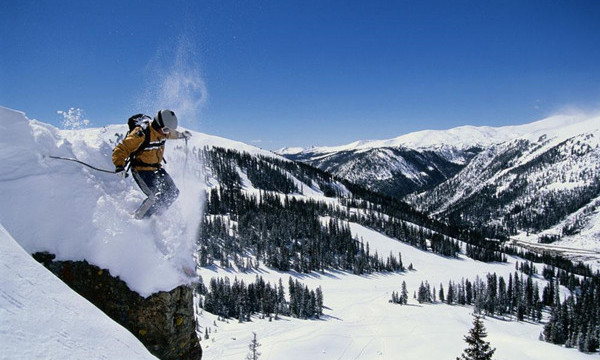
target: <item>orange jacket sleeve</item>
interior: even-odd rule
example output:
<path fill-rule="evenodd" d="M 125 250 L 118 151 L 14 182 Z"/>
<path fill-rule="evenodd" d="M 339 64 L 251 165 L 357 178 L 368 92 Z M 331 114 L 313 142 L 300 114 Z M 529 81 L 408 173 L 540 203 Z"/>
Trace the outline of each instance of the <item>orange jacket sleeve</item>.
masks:
<path fill-rule="evenodd" d="M 113 149 L 112 158 L 113 164 L 117 167 L 126 165 L 126 159 L 130 157 L 130 155 L 140 147 L 144 141 L 145 136 L 144 132 L 140 126 L 131 131 L 125 139 Z"/>

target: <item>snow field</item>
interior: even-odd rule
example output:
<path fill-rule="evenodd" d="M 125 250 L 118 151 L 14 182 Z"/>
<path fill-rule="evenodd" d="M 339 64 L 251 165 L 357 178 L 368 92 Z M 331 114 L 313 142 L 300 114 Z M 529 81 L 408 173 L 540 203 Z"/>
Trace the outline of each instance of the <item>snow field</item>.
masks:
<path fill-rule="evenodd" d="M 506 278 L 515 271 L 515 258 L 510 258 L 507 264 L 478 262 L 468 258 L 450 259 L 414 248 L 359 225 L 350 223 L 352 233 L 368 242 L 372 253 L 377 251 L 381 257 L 401 252 L 404 265 L 412 263 L 416 270 L 402 273 L 384 273 L 359 276 L 337 271 L 329 271 L 324 274 L 283 273 L 262 267 L 257 272 L 243 273 L 216 267 L 204 268 L 200 271 L 205 284 L 213 277 L 228 277 L 253 282 L 257 274 L 274 285 L 282 278 L 285 288 L 290 275 L 312 289 L 322 286 L 325 307 L 323 320 L 302 320 L 284 317 L 279 321 L 254 318 L 252 322 L 239 324 L 235 318 L 225 322 L 216 320 L 216 316 L 205 312 L 198 316 L 202 336 L 206 327 L 211 328 L 210 339 L 202 341 L 205 359 L 240 359 L 247 354 L 252 332 L 256 332 L 260 343 L 261 359 L 441 359 L 452 359 L 460 355 L 465 347 L 463 337 L 471 327 L 473 307 L 441 304 L 419 304 L 412 296 L 422 281 L 427 280 L 438 292 L 440 281 L 446 293 L 448 281 L 460 282 L 463 277 L 473 281 L 476 275 L 483 278 L 490 272 Z M 543 329 L 541 324 L 511 321 L 487 317 L 484 322 L 489 334 L 487 339 L 497 350 L 494 358 L 527 360 L 540 359 L 584 359 L 590 356 L 541 341 L 539 335 Z M 389 303 L 392 291 L 400 291 L 402 281 L 406 281 L 409 292 L 409 305 L 403 306 Z M 541 289 L 546 281 L 537 277 Z"/>

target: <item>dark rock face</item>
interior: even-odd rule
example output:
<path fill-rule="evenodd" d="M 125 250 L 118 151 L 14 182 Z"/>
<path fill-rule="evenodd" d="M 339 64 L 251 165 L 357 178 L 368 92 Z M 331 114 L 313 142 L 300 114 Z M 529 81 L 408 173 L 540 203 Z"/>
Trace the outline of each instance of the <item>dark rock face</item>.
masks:
<path fill-rule="evenodd" d="M 109 271 L 90 264 L 85 261 L 53 261 L 54 255 L 47 253 L 37 253 L 32 256 L 61 279 L 65 283 L 135 335 L 146 347 L 154 355 L 161 359 L 202 359 L 202 350 L 195 331 L 195 320 L 193 308 L 193 290 L 185 286 L 180 286 L 168 292 L 158 292 L 147 298 L 142 297 L 128 288 L 125 282 L 110 275 Z"/>

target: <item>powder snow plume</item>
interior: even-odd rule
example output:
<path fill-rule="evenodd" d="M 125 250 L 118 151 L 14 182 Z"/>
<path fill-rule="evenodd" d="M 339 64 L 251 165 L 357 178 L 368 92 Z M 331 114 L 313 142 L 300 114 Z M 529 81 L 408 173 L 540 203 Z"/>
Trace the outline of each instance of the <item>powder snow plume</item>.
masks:
<path fill-rule="evenodd" d="M 200 65 L 194 60 L 198 58 L 194 45 L 186 36 L 180 36 L 175 47 L 169 46 L 158 50 L 153 60 L 148 64 L 146 73 L 149 74 L 144 91 L 138 102 L 139 111 L 148 114 L 154 114 L 160 109 L 170 109 L 176 112 L 181 127 L 198 129 L 200 122 L 200 113 L 207 100 L 208 92 L 200 70 Z M 180 195 L 176 203 L 176 211 L 165 215 L 170 216 L 173 224 L 177 224 L 180 218 L 185 222 L 178 225 L 186 230 L 179 237 L 178 249 L 166 249 L 169 253 L 184 254 L 187 250 L 193 248 L 202 215 L 202 204 L 204 204 L 204 178 L 202 174 L 203 167 L 198 158 L 191 159 L 194 150 L 183 141 L 168 141 L 165 155 L 169 163 L 164 166 L 173 178 L 180 191 Z"/>
<path fill-rule="evenodd" d="M 60 122 L 64 129 L 69 129 L 73 130 L 80 129 L 88 127 L 92 123 L 87 118 L 83 109 L 71 107 L 70 109 L 66 111 L 58 110 L 56 113 L 62 117 L 62 121 Z"/>
<path fill-rule="evenodd" d="M 200 65 L 194 60 L 198 57 L 192 43 L 183 35 L 177 42 L 177 46 L 173 49 L 171 47 L 159 50 L 153 60 L 148 64 L 146 73 L 149 74 L 144 91 L 137 103 L 140 111 L 153 114 L 160 109 L 172 109 L 177 115 L 181 125 L 198 128 L 200 120 L 200 112 L 208 97 L 208 92 L 200 70 Z"/>

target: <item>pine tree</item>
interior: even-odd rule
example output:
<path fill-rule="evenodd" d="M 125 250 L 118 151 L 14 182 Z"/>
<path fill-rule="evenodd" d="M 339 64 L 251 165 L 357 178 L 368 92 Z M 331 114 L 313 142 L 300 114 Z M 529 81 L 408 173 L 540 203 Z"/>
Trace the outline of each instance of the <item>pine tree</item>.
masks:
<path fill-rule="evenodd" d="M 395 304 L 401 304 L 397 292 L 392 291 L 394 292 L 392 292 L 392 297 L 391 302 Z"/>
<path fill-rule="evenodd" d="M 473 328 L 469 330 L 469 334 L 463 338 L 468 345 L 459 359 L 457 356 L 457 360 L 491 360 L 496 348 L 491 348 L 489 343 L 483 340 L 487 335 L 485 327 L 480 316 L 474 314 Z"/>
<path fill-rule="evenodd" d="M 250 351 L 247 355 L 246 359 L 249 360 L 258 360 L 261 353 L 257 351 L 259 346 L 260 348 L 261 344 L 257 341 L 257 336 L 255 332 L 253 332 L 253 337 L 248 347 Z"/>
<path fill-rule="evenodd" d="M 316 304 L 316 317 L 319 318 L 323 313 L 323 293 L 321 287 L 319 286 L 316 290 L 315 295 L 316 293 L 316 300 L 315 298 Z"/>
<path fill-rule="evenodd" d="M 407 287 L 405 281 L 403 281 L 402 284 L 400 299 L 399 299 L 401 304 L 406 305 L 408 300 L 408 294 Z"/>
<path fill-rule="evenodd" d="M 454 287 L 452 281 L 449 281 L 446 299 L 446 303 L 449 305 L 451 305 L 454 301 Z"/>

